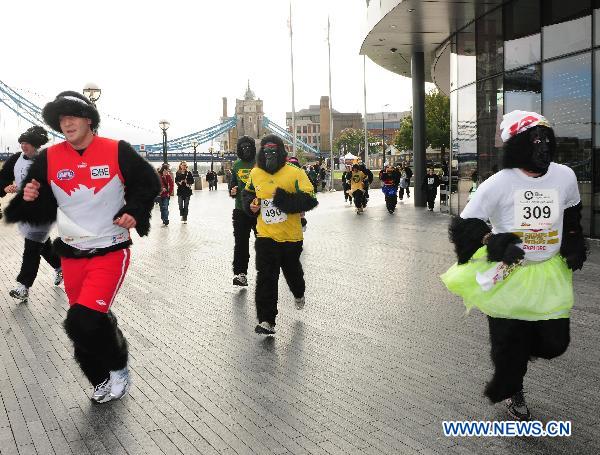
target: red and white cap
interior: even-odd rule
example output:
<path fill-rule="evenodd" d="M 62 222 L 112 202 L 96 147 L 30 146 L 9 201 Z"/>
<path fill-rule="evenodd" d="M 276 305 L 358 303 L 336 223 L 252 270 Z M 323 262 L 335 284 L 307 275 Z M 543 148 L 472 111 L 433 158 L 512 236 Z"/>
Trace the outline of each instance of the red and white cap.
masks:
<path fill-rule="evenodd" d="M 502 142 L 507 142 L 512 137 L 530 128 L 537 126 L 542 126 L 551 127 L 551 126 L 547 119 L 538 113 L 518 110 L 516 110 L 502 116 L 504 117 L 500 125 Z"/>

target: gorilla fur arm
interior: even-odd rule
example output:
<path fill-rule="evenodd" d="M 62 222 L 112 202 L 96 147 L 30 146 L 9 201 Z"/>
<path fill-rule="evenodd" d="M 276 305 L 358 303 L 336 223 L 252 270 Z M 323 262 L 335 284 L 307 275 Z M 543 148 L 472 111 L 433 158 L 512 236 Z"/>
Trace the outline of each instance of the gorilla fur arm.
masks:
<path fill-rule="evenodd" d="M 118 148 L 118 154 L 119 166 L 125 182 L 125 205 L 114 215 L 114 219 L 126 213 L 132 216 L 136 221 L 136 230 L 140 236 L 144 236 L 148 234 L 150 229 L 150 219 L 155 197 L 159 194 L 161 186 L 158 176 L 154 168 L 133 149 L 130 144 L 124 141 L 119 141 Z"/>
<path fill-rule="evenodd" d="M 251 217 L 256 218 L 260 212 L 254 213 L 250 210 L 250 206 L 252 202 L 256 197 L 256 193 L 245 188 L 242 192 L 242 208 L 244 212 L 247 215 Z"/>
<path fill-rule="evenodd" d="M 583 265 L 587 258 L 589 247 L 584 237 L 580 221 L 581 219 L 582 204 L 580 203 L 564 210 L 562 239 L 560 253 L 565 259 L 569 268 L 574 271 L 582 269 Z"/>
<path fill-rule="evenodd" d="M 475 218 L 464 219 L 458 216 L 456 216 L 451 219 L 448 230 L 450 242 L 454 243 L 458 264 L 464 264 L 468 262 L 473 255 L 482 246 L 482 238 L 491 231 L 487 224 L 482 220 Z"/>
<path fill-rule="evenodd" d="M 305 212 L 313 209 L 318 205 L 318 201 L 314 197 L 307 193 L 301 192 L 301 191 L 294 193 L 287 192 L 281 188 L 277 188 L 273 200 L 274 205 L 285 213 L 290 214 Z"/>
<path fill-rule="evenodd" d="M 491 235 L 487 240 L 488 254 L 488 260 L 492 262 L 503 262 L 508 265 L 513 264 L 524 258 L 525 252 L 515 244 L 522 243 L 522 240 L 516 235 L 512 233 L 500 233 Z"/>
<path fill-rule="evenodd" d="M 43 150 L 33 161 L 22 184 L 23 187 L 34 179 L 40 183 L 39 196 L 33 201 L 28 202 L 23 199 L 23 192 L 21 187 L 5 210 L 5 218 L 8 223 L 13 223 L 22 221 L 37 225 L 55 222 L 57 214 L 57 202 L 48 183 L 47 172 L 47 150 Z"/>

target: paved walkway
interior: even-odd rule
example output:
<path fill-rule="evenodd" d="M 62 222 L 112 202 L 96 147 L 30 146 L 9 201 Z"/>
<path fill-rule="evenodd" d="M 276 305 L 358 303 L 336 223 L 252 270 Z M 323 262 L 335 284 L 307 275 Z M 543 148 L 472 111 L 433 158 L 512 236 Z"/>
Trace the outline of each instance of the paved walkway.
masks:
<path fill-rule="evenodd" d="M 572 320 L 572 343 L 566 354 L 553 362 L 539 361 L 532 365 L 526 380 L 527 397 L 536 418 L 573 421 L 572 438 L 444 438 L 441 421 L 448 419 L 504 420 L 506 416 L 502 405 L 490 406 L 482 396 L 483 385 L 490 375 L 486 321 L 478 312 L 466 316 L 461 303 L 444 289 L 437 276 L 454 261 L 446 232 L 447 216 L 403 205 L 394 216 L 387 215 L 379 192 L 374 192 L 371 205 L 362 217 L 343 204 L 341 192 L 321 195 L 319 209 L 309 214 L 303 259 L 307 279 L 306 310 L 295 311 L 292 295 L 281 285 L 277 336 L 268 339 L 254 334 L 253 271 L 249 291 L 236 291 L 231 286 L 232 235 L 230 217 L 232 202 L 224 191 L 202 191 L 192 197 L 189 225 L 179 223 L 175 201 L 171 201 L 172 223 L 162 229 L 157 207 L 150 236 L 135 242 L 131 267 L 114 308 L 131 346 L 132 391 L 123 401 L 94 406 L 89 400 L 90 387 L 72 358 L 69 342 L 61 327 L 67 306 L 63 289 L 51 286 L 51 270 L 44 264 L 27 305 L 19 305 L 7 295 L 19 267 L 22 242 L 14 227 L 0 223 L 0 391 L 0 454 L 11 454 L 309 454 L 551 454 L 600 453 L 600 363 L 598 349 L 600 342 L 600 252 L 597 247 L 584 272 L 575 274 L 577 301 Z"/>

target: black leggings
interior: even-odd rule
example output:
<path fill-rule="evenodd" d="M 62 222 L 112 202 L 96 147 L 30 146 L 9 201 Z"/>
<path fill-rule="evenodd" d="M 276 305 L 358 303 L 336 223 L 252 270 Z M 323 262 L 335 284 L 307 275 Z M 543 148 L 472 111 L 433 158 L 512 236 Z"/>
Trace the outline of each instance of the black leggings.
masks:
<path fill-rule="evenodd" d="M 281 270 L 292 293 L 296 298 L 304 296 L 305 288 L 305 283 L 303 270 L 300 260 L 303 242 L 277 242 L 269 238 L 260 237 L 255 240 L 256 257 L 257 279 L 255 294 L 257 316 L 259 323 L 264 321 L 274 324 L 278 312 L 277 308 L 278 296 L 278 284 L 279 274 Z"/>
<path fill-rule="evenodd" d="M 48 239 L 44 242 L 37 242 L 29 239 L 25 239 L 24 246 L 21 269 L 17 277 L 18 282 L 29 288 L 33 285 L 37 275 L 40 263 L 41 257 L 43 257 L 49 265 L 55 269 L 60 268 L 60 258 L 52 251 L 52 247 L 50 239 Z"/>
<path fill-rule="evenodd" d="M 488 383 L 485 390 L 485 395 L 493 402 L 498 402 L 511 396 L 523 388 L 523 379 L 526 373 L 529 360 L 538 357 L 550 359 L 560 356 L 566 351 L 570 341 L 570 331 L 569 327 L 570 319 L 566 318 L 540 321 L 526 321 L 511 319 L 488 317 L 491 347 L 491 358 L 494 365 L 494 376 Z"/>
<path fill-rule="evenodd" d="M 233 274 L 237 275 L 241 273 L 247 274 L 248 265 L 250 256 L 249 251 L 250 232 L 253 230 L 256 237 L 256 226 L 257 218 L 248 216 L 241 209 L 234 209 L 232 215 L 234 242 Z"/>

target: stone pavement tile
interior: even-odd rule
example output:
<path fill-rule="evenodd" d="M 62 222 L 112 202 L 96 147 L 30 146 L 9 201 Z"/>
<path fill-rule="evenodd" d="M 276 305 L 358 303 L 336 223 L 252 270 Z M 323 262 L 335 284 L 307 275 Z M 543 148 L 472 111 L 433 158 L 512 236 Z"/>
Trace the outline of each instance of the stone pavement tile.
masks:
<path fill-rule="evenodd" d="M 23 446 L 28 445 L 33 443 L 33 441 L 30 434 L 25 421 L 20 410 L 16 410 L 12 411 L 8 411 L 8 415 L 11 429 L 17 446 Z"/>
<path fill-rule="evenodd" d="M 27 427 L 32 438 L 35 448 L 38 453 L 46 454 L 50 454 L 55 453 L 48 435 L 46 430 L 40 421 L 33 421 L 27 423 Z"/>
<path fill-rule="evenodd" d="M 11 428 L 8 426 L 0 427 L 0 454 L 5 455 L 9 454 L 13 455 L 14 454 L 18 454 L 17 446 Z"/>
<path fill-rule="evenodd" d="M 60 429 L 55 430 L 51 430 L 47 431 L 47 434 L 53 449 L 56 454 L 63 455 L 68 455 L 72 453 L 71 449 L 68 442 L 63 434 Z"/>

